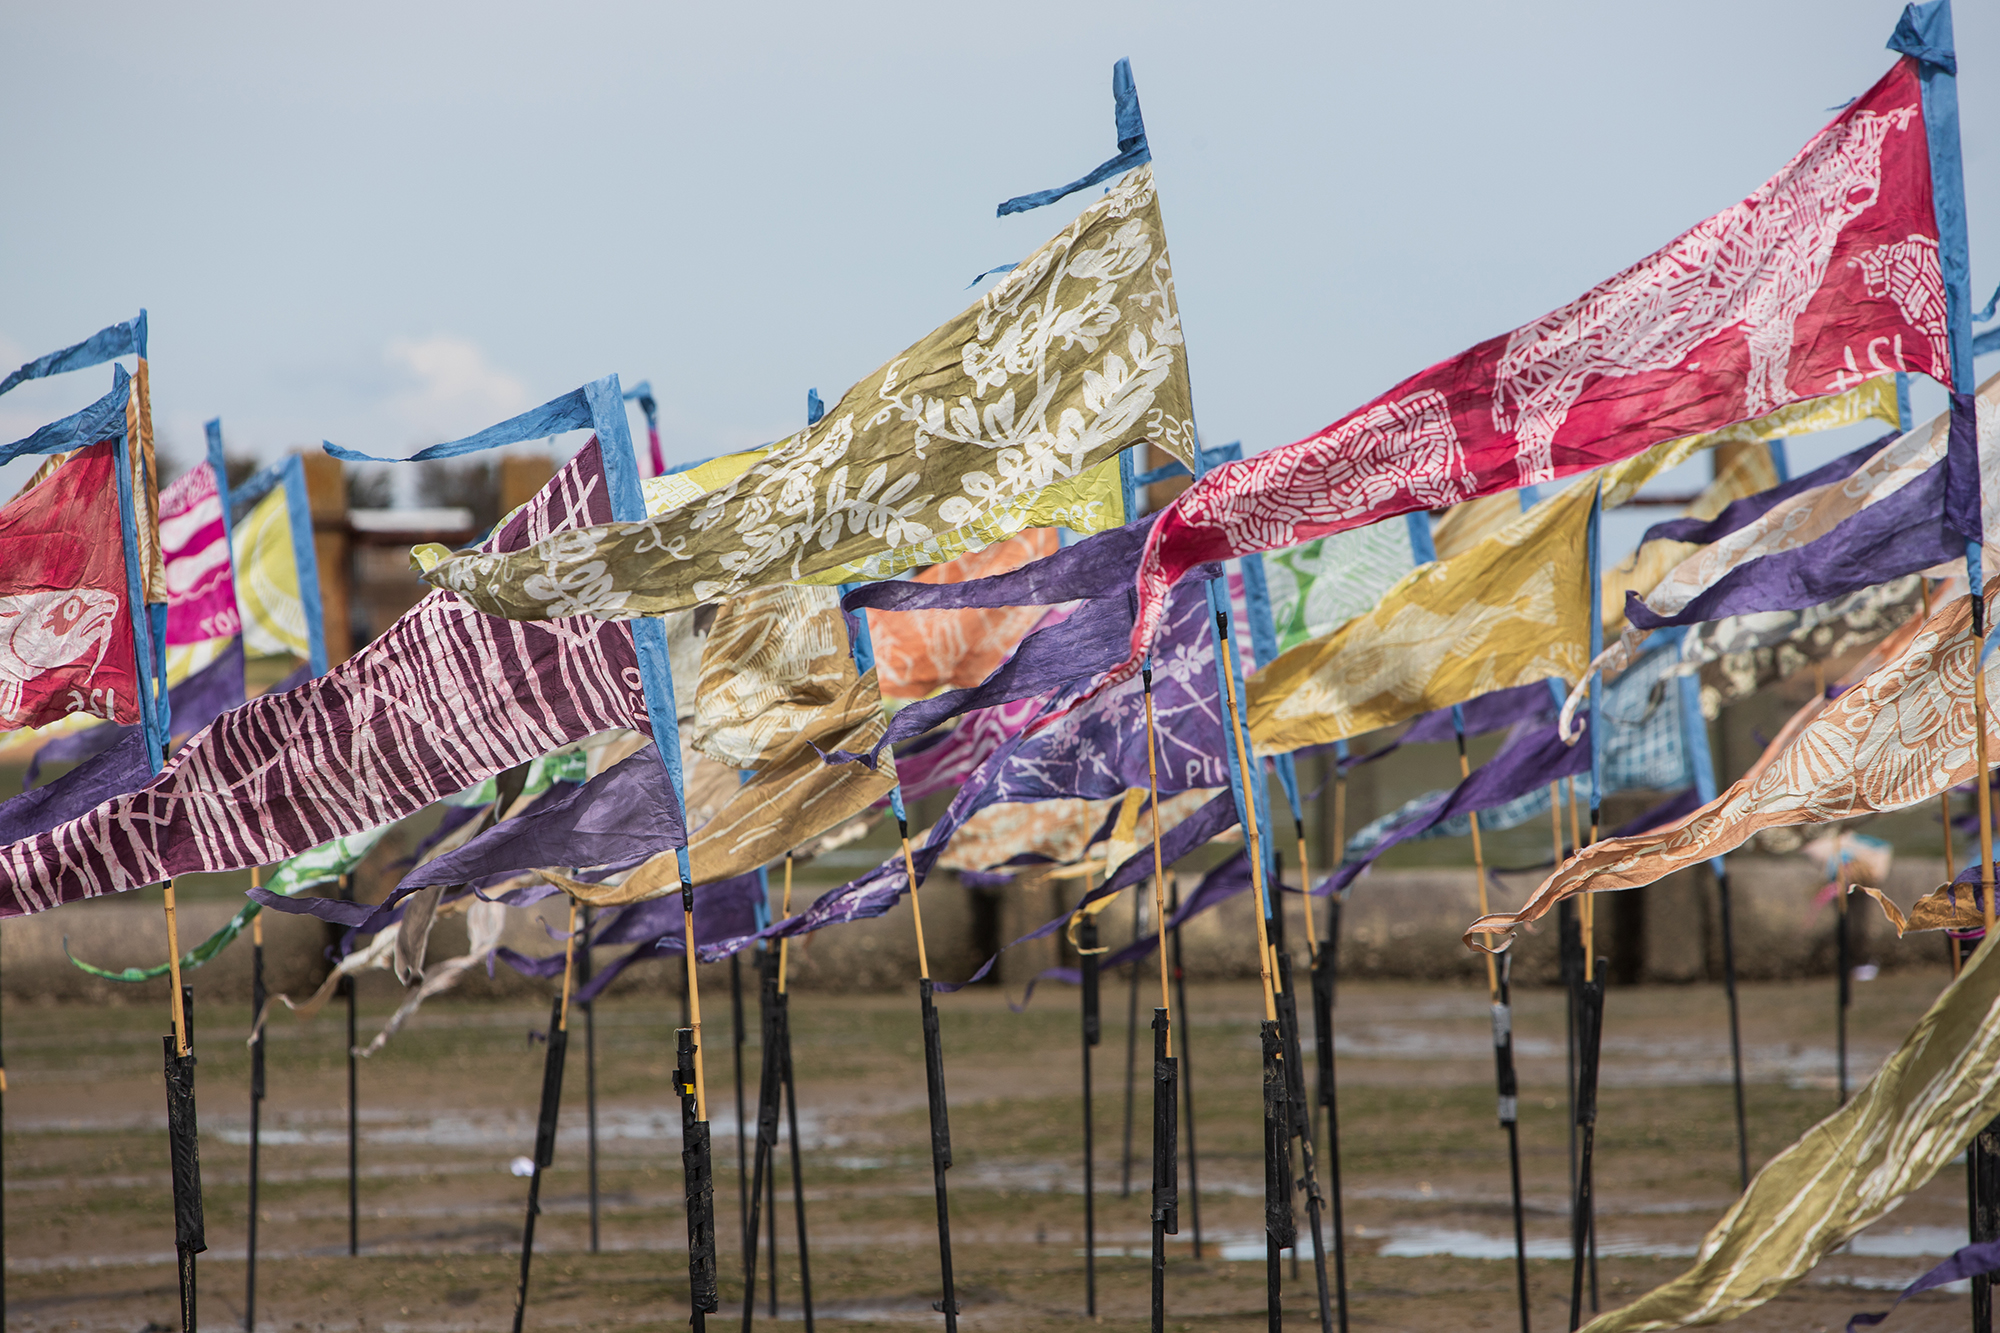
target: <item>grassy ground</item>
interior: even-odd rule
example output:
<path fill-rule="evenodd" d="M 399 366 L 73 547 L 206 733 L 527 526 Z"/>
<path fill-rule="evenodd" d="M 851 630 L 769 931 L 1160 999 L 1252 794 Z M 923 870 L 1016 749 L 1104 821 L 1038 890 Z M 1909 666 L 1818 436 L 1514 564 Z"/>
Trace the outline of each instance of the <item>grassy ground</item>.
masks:
<path fill-rule="evenodd" d="M 273 1020 L 260 1201 L 259 1328 L 490 1330 L 510 1324 L 526 1186 L 508 1162 L 531 1149 L 546 1007 L 439 1003 L 360 1069 L 360 1258 L 347 1257 L 344 1023 L 337 1002 L 313 1026 Z M 1486 1007 L 1482 990 L 1368 982 L 1343 989 L 1339 1015 L 1348 1269 L 1354 1329 L 1515 1329 L 1512 1260 L 1466 1257 L 1510 1243 L 1505 1141 L 1494 1125 Z M 7 1016 L 10 1093 L 6 1108 L 7 1327 L 27 1330 L 177 1328 L 160 1062 L 163 1021 L 128 1009 L 16 1006 Z M 1076 994 L 1052 987 L 1021 1014 L 991 989 L 941 998 L 956 1163 L 949 1177 L 959 1291 L 967 1329 L 1086 1327 Z M 800 997 L 794 1019 L 816 1316 L 843 1328 L 940 1325 L 936 1238 L 915 996 Z M 673 1015 L 632 999 L 602 1004 L 596 1016 L 603 1252 L 589 1252 L 582 1024 L 574 1034 L 557 1162 L 546 1178 L 527 1326 L 613 1330 L 681 1326 L 688 1315 L 677 1108 L 668 1095 Z M 1614 989 L 1609 999 L 1599 1167 L 1602 1304 L 1609 1309 L 1675 1274 L 1737 1189 L 1725 1009 L 1715 988 Z M 1203 1257 L 1193 1257 L 1194 1204 L 1183 1164 L 1182 1235 L 1169 1243 L 1168 1325 L 1185 1330 L 1262 1327 L 1265 1306 L 1255 988 L 1220 984 L 1190 994 Z M 199 1014 L 199 1090 L 208 1239 L 199 1274 L 204 1327 L 242 1326 L 247 1205 L 247 1013 L 215 1005 Z M 1150 1110 L 1143 1031 L 1130 1197 L 1121 1187 L 1127 987 L 1112 979 L 1096 1066 L 1098 1323 L 1137 1328 L 1146 1321 Z M 1753 1167 L 1835 1108 L 1831 982 L 1745 987 Z M 1930 1266 L 1964 1226 L 1963 1182 L 1952 1168 L 1879 1227 L 1873 1252 L 1839 1255 L 1739 1327 L 1833 1329 Z M 1561 993 L 1531 990 L 1518 997 L 1528 1231 L 1538 1253 L 1563 1252 L 1568 1171 Z M 740 1321 L 743 1283 L 727 998 L 710 994 L 708 1082 L 714 1132 L 724 1315 Z M 1901 1039 L 1944 981 L 1943 971 L 1890 974 L 1858 987 L 1851 1032 L 1857 1084 Z M 802 1287 L 787 1176 L 780 1195 L 779 1324 L 799 1324 Z M 1567 1327 L 1568 1263 L 1552 1256 L 1531 1263 L 1535 1327 Z M 1965 1297 L 1941 1294 L 1906 1305 L 1888 1329 L 1956 1326 Z M 1285 1267 L 1286 1317 L 1302 1328 L 1316 1317 L 1310 1253 L 1297 1278 Z M 394 1005 L 389 992 L 363 992 L 363 1037 Z M 754 992 L 744 1067 L 753 1109 L 758 1058 Z"/>

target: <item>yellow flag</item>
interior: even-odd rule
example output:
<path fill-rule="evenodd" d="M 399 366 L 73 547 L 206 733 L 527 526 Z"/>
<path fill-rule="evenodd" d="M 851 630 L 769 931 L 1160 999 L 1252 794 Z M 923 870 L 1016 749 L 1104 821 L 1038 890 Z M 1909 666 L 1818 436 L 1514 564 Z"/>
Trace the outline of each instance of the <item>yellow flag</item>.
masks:
<path fill-rule="evenodd" d="M 235 526 L 232 533 L 237 601 L 244 625 L 245 653 L 252 657 L 277 656 L 310 657 L 306 608 L 301 597 L 285 486 L 274 487 Z"/>

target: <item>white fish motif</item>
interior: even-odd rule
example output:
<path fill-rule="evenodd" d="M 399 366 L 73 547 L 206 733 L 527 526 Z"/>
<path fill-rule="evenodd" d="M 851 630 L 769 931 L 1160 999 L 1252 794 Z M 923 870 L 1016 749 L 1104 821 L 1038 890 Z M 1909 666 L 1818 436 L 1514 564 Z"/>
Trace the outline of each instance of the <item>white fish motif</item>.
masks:
<path fill-rule="evenodd" d="M 95 649 L 100 664 L 122 604 L 115 595 L 90 587 L 19 594 L 0 598 L 0 725 L 20 726 L 23 690 L 28 682 L 50 670 L 75 662 Z"/>

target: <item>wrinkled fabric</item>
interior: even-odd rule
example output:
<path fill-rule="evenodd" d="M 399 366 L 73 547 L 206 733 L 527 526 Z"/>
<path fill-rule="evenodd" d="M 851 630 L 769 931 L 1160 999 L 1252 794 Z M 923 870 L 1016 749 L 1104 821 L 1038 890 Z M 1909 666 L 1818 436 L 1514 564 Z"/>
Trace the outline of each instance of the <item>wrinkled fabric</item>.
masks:
<path fill-rule="evenodd" d="M 301 576 L 285 482 L 281 477 L 264 495 L 236 518 L 230 534 L 235 566 L 234 595 L 243 624 L 246 651 L 253 657 L 286 656 L 309 659 L 311 650 L 310 614 L 301 590 Z M 273 467 L 280 471 L 301 466 L 290 458 Z"/>
<path fill-rule="evenodd" d="M 1025 606 L 939 610 L 921 614 L 883 612 L 869 616 L 870 637 L 885 698 L 923 699 L 943 689 L 976 686 L 992 674 L 1042 618 L 1040 608 Z M 1009 572 L 1033 560 L 1053 554 L 1059 548 L 1055 529 L 1036 528 L 956 559 L 918 572 L 911 581 L 932 584 L 958 583 Z"/>
<path fill-rule="evenodd" d="M 802 737 L 817 737 L 830 728 L 850 728 L 859 710 L 880 707 L 876 689 L 860 690 L 835 590 L 774 585 L 732 597 L 721 605 L 702 642 L 698 683 L 690 694 L 693 718 L 684 738 L 688 747 L 736 769 L 758 769 L 795 747 Z"/>
<path fill-rule="evenodd" d="M 120 520 L 114 444 L 108 440 L 77 451 L 47 479 L 0 509 L 0 729 L 35 727 L 77 712 L 130 724 L 140 719 L 133 625 Z"/>
<path fill-rule="evenodd" d="M 1099 693 L 1080 708 L 1064 711 L 1064 703 L 1081 692 L 1083 680 L 1052 699 L 1047 714 L 1062 712 L 1058 721 L 1020 739 L 993 777 L 993 800 L 1017 802 L 1076 797 L 1106 800 L 1149 785 L 1144 687 L 1137 679 Z M 1176 591 L 1167 631 L 1153 660 L 1153 698 L 1158 789 L 1163 796 L 1193 789 L 1223 787 L 1229 784 L 1222 700 L 1216 674 L 1213 623 L 1204 589 L 1196 583 Z M 1114 601 L 1126 601 L 1122 589 Z"/>
<path fill-rule="evenodd" d="M 906 801 L 916 801 L 938 793 L 957 789 L 1001 744 L 1018 735 L 1043 710 L 1046 700 L 1027 699 L 967 713 L 944 735 L 913 742 L 911 749 L 897 753 L 897 765 Z"/>
<path fill-rule="evenodd" d="M 236 604 L 229 537 L 213 468 L 204 460 L 159 493 L 160 544 L 164 561 L 168 608 L 166 641 L 169 646 L 237 636 L 242 628 Z"/>
<path fill-rule="evenodd" d="M 169 690 L 171 724 L 174 736 L 192 735 L 224 712 L 245 702 L 245 662 L 240 638 L 232 640 L 214 661 Z M 109 750 L 127 735 L 139 733 L 139 727 L 102 723 L 82 731 L 61 736 L 38 748 L 24 777 L 24 787 L 33 787 L 43 763 L 75 762 Z M 150 767 L 142 767 L 135 782 L 121 791 L 137 790 L 151 774 Z M 121 792 L 106 791 L 102 799 Z"/>
<path fill-rule="evenodd" d="M 885 760 L 875 772 L 859 765 L 828 766 L 809 744 L 800 744 L 782 761 L 768 766 L 748 782 L 739 785 L 719 811 L 701 825 L 689 844 L 690 868 L 698 885 L 742 875 L 806 846 L 809 842 L 886 799 L 897 780 L 896 764 Z M 552 874 L 549 878 L 582 900 L 605 905 L 642 901 L 668 893 L 680 885 L 677 856 L 663 851 L 621 875 L 605 876 L 602 885 Z M 878 711 L 857 721 L 849 732 L 829 738 L 833 743 L 864 745 L 879 737 L 884 725 Z"/>
<path fill-rule="evenodd" d="M 1177 498 L 1156 524 L 1138 574 L 1141 607 L 1128 661 L 1111 679 L 1135 673 L 1163 620 L 1167 590 L 1197 563 L 1290 546 L 1393 516 L 1571 475 L 1676 439 L 1767 414 L 1792 402 L 1850 387 L 1856 378 L 1855 348 L 1900 348 L 1900 362 L 1870 369 L 1919 371 L 1948 384 L 1950 368 L 1920 86 L 1914 61 L 1902 58 L 1757 191 L 1551 314 L 1419 373 L 1308 438 L 1213 470 Z"/>
<path fill-rule="evenodd" d="M 1407 522 L 1390 521 L 1317 539 L 1299 546 L 1269 553 L 1264 564 L 1280 652 L 1317 637 L 1368 611 L 1418 564 Z"/>
<path fill-rule="evenodd" d="M 2000 1000 L 2000 968 L 1990 939 L 1937 999 L 1894 1053 L 1854 1097 L 1762 1168 L 1748 1188 L 1706 1235 L 1691 1269 L 1627 1305 L 1589 1322 L 1583 1333 L 1644 1333 L 1733 1318 L 1777 1296 L 1810 1271 L 1821 1258 L 1877 1221 L 1951 1162 L 2000 1110 L 2000 1024 L 1991 1020 Z"/>
<path fill-rule="evenodd" d="M 1191 464 L 1194 433 L 1180 323 L 1152 174 L 1142 167 L 1129 174 L 967 310 L 848 391 L 823 417 L 698 503 L 648 520 L 575 532 L 512 555 L 484 554 L 443 560 L 425 578 L 459 593 L 487 613 L 528 620 L 648 615 L 724 598 L 761 584 L 794 582 L 870 563 L 866 577 L 880 578 L 955 557 L 967 546 L 1013 536 L 1038 491 L 1114 460 L 1118 452 L 1143 440 Z M 915 553 L 908 565 L 883 558 L 905 546 Z"/>
<path fill-rule="evenodd" d="M 587 942 L 579 941 L 579 949 L 635 944 L 639 947 L 608 963 L 578 988 L 572 999 L 575 1004 L 593 1001 L 630 965 L 650 958 L 676 956 L 685 951 L 685 923 L 679 894 L 628 905 L 599 918 Z M 759 909 L 764 905 L 766 888 L 755 872 L 716 882 L 700 884 L 693 890 L 696 952 L 702 961 L 712 961 L 710 947 L 722 941 L 739 941 L 757 931 Z M 503 947 L 496 956 L 526 976 L 557 977 L 564 971 L 565 955 L 562 951 L 540 958 L 530 958 Z"/>
<path fill-rule="evenodd" d="M 1925 578 L 1912 574 L 1802 611 L 1755 613 L 1689 627 L 1681 648 L 1683 668 L 1699 672 L 1702 715 L 1713 722 L 1727 703 L 1747 697 L 1818 662 L 1832 661 L 1880 640 L 1925 611 Z M 1965 591 L 1962 577 L 1934 598 L 1938 606 Z"/>
<path fill-rule="evenodd" d="M 0 849 L 0 916 L 23 915 L 65 902 L 164 881 L 173 875 L 268 865 L 339 835 L 390 823 L 478 780 L 600 731 L 620 727 L 649 728 L 630 630 L 591 620 L 520 626 L 479 615 L 449 593 L 433 593 L 341 666 L 283 695 L 263 696 L 225 714 L 180 750 L 147 786 L 38 836 Z M 494 549 L 515 549 L 560 528 L 609 516 L 598 450 L 588 445 L 489 544 Z"/>
<path fill-rule="evenodd" d="M 1102 532 L 1009 571 L 957 582 L 931 583 L 914 580 L 873 583 L 847 591 L 842 598 L 843 608 L 851 613 L 862 610 L 874 611 L 913 612 L 955 609 L 1053 605 L 1076 600 L 1102 598 L 1130 590 L 1129 571 L 1138 558 L 1157 515 L 1146 515 L 1116 529 Z"/>
<path fill-rule="evenodd" d="M 1948 418 L 1942 417 L 1890 442 L 1844 478 L 1798 492 L 1684 560 L 1644 598 L 1628 597 L 1627 618 L 1636 628 L 1651 629 L 1749 613 L 1801 609 L 1963 556 L 1964 541 L 1942 522 Z M 2000 491 L 2000 374 L 1988 379 L 1977 401 L 1980 434 L 1991 490 Z"/>
<path fill-rule="evenodd" d="M 954 690 L 903 706 L 873 750 L 862 755 L 839 750 L 826 756 L 829 763 L 862 762 L 872 764 L 883 745 L 909 740 L 963 713 L 1049 694 L 1108 667 L 1118 659 L 1132 622 L 1129 591 L 1083 603 L 1074 612 L 1023 638 L 1016 652 L 987 679 L 970 688 Z"/>
<path fill-rule="evenodd" d="M 1807 724 L 1782 734 L 1753 771 L 1685 820 L 1640 837 L 1606 840 L 1575 854 L 1534 892 L 1520 911 L 1484 916 L 1467 931 L 1503 931 L 1541 917 L 1563 899 L 1579 893 L 1638 887 L 1729 851 L 1764 829 L 1830 822 L 1913 805 L 1976 776 L 1972 691 L 1975 650 L 1968 597 L 1955 600 L 1909 634 L 1901 651 L 1832 701 Z M 2000 693 L 2000 659 L 1988 664 L 1988 691 Z"/>
<path fill-rule="evenodd" d="M 1553 678 L 1578 681 L 1589 661 L 1590 605 L 1588 545 L 1589 513 L 1600 494 L 1606 510 L 1626 502 L 1648 481 L 1711 446 L 1711 435 L 1672 440 L 1576 484 L 1521 515 L 1462 555 L 1420 567 L 1390 591 L 1374 609 L 1318 639 L 1288 651 L 1249 680 L 1247 718 L 1257 752 L 1271 755 L 1352 737 L 1452 703 Z"/>

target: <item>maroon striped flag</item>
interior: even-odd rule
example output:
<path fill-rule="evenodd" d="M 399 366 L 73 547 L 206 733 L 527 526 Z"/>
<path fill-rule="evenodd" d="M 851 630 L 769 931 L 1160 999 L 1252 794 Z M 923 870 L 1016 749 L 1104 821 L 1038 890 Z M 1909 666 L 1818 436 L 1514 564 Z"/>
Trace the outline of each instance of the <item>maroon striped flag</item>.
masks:
<path fill-rule="evenodd" d="M 187 873 L 222 871 L 275 862 L 334 838 L 406 817 L 439 798 L 580 738 L 615 727 L 651 731 L 629 626 L 585 618 L 516 623 L 478 613 L 452 592 L 434 592 L 341 666 L 288 692 L 260 697 L 220 717 L 185 746 L 148 785 L 32 838 L 0 848 L 0 917 L 30 914 L 70 901 L 141 887 Z M 612 518 L 598 446 L 594 440 L 486 544 L 488 551 L 518 550 L 558 531 L 608 522 Z"/>

